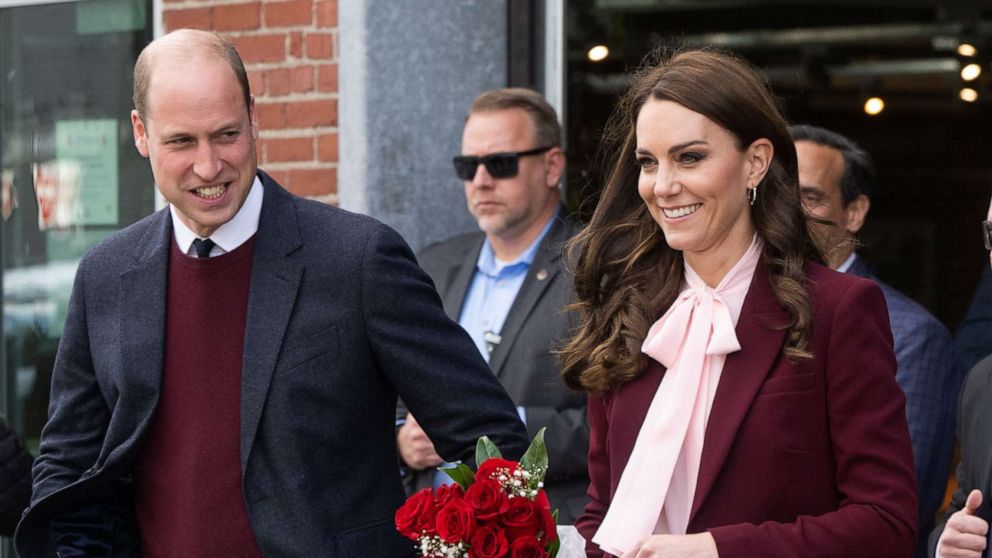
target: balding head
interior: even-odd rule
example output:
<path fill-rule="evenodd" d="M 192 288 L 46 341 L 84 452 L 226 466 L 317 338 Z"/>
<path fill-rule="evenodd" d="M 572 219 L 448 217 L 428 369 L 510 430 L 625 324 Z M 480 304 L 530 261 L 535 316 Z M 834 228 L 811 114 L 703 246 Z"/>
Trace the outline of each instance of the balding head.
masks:
<path fill-rule="evenodd" d="M 246 110 L 250 107 L 251 96 L 247 74 L 240 56 L 233 45 L 215 33 L 190 29 L 182 29 L 168 33 L 152 42 L 144 48 L 139 56 L 134 69 L 133 88 L 133 100 L 135 108 L 142 119 L 148 120 L 148 94 L 151 84 L 154 67 L 166 64 L 180 64 L 187 63 L 200 57 L 212 57 L 224 60 L 234 73 L 241 87 Z"/>

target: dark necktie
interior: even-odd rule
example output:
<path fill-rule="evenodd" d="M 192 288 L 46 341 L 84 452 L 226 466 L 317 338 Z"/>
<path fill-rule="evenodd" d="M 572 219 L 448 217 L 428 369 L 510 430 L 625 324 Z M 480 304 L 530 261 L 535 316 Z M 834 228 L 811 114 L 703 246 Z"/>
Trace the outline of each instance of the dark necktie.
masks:
<path fill-rule="evenodd" d="M 198 238 L 193 241 L 193 247 L 198 258 L 208 258 L 211 251 L 215 245 L 214 241 L 208 238 L 206 239 L 200 239 Z"/>

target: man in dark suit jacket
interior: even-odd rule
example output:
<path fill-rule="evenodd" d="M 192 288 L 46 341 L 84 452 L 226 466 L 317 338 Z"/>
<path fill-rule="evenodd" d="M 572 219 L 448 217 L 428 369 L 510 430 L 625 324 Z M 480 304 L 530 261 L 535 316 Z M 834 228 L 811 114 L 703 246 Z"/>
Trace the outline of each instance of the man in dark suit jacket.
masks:
<path fill-rule="evenodd" d="M 790 129 L 796 142 L 801 192 L 804 203 L 812 214 L 828 222 L 820 227 L 823 254 L 831 268 L 870 279 L 879 284 L 885 297 L 895 344 L 898 383 L 906 395 L 906 412 L 913 448 L 920 506 L 919 527 L 920 534 L 915 556 L 925 556 L 927 536 L 944 496 L 954 441 L 954 417 L 958 391 L 966 371 L 957 358 L 951 337 L 945 326 L 921 306 L 876 277 L 855 251 L 857 234 L 863 225 L 870 206 L 872 190 L 873 166 L 869 155 L 852 141 L 832 131 L 812 126 L 794 126 Z"/>
<path fill-rule="evenodd" d="M 212 33 L 182 30 L 157 39 L 142 52 L 135 69 L 134 139 L 139 152 L 150 159 L 157 186 L 171 206 L 132 225 L 93 248 L 80 262 L 53 376 L 50 414 L 35 467 L 33 501 L 17 530 L 16 545 L 21 556 L 238 556 L 411 556 L 415 548 L 395 531 L 392 518 L 403 500 L 394 435 L 394 412 L 398 393 L 416 413 L 446 459 L 470 459 L 477 436 L 489 435 L 511 455 L 520 456 L 528 440 L 511 402 L 459 326 L 446 317 L 430 281 L 398 234 L 374 220 L 293 196 L 256 167 L 257 118 L 241 58 L 230 44 Z"/>
<path fill-rule="evenodd" d="M 992 508 L 989 504 L 992 493 L 992 406 L 989 401 L 992 390 L 992 355 L 980 361 L 969 373 L 961 390 L 958 418 L 958 437 L 960 445 L 961 460 L 956 473 L 957 487 L 945 516 L 930 535 L 930 556 L 941 558 L 976 558 L 988 555 L 986 551 L 989 545 L 989 525 L 992 520 Z M 986 247 L 992 251 L 992 229 L 988 226 L 992 218 L 992 203 L 990 203 L 987 220 L 982 226 Z"/>
<path fill-rule="evenodd" d="M 577 229 L 577 224 L 563 215 L 558 187 L 565 161 L 561 146 L 561 131 L 553 108 L 537 92 L 516 88 L 487 91 L 477 97 L 469 111 L 462 139 L 462 155 L 455 158 L 455 171 L 464 182 L 468 207 L 482 231 L 458 236 L 429 247 L 418 255 L 419 262 L 433 279 L 443 300 L 445 311 L 468 331 L 500 382 L 514 400 L 531 436 L 545 426 L 550 463 L 546 486 L 553 507 L 558 507 L 561 524 L 572 524 L 586 504 L 588 432 L 585 396 L 568 390 L 560 378 L 553 349 L 568 334 L 569 322 L 565 309 L 571 298 L 571 279 L 561 260 L 564 244 Z M 418 425 L 419 415 L 405 416 L 401 408 L 399 419 L 405 421 L 397 434 L 401 455 L 409 470 L 410 489 L 418 489 L 440 481 L 434 468 L 441 462 Z"/>

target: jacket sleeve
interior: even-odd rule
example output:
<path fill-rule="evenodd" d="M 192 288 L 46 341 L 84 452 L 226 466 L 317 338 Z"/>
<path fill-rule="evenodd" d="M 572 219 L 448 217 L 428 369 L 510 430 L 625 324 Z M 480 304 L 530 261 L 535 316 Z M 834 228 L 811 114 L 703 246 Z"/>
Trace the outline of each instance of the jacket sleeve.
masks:
<path fill-rule="evenodd" d="M 839 302 L 828 320 L 816 319 L 815 326 L 829 328 L 827 354 L 813 356 L 825 362 L 827 389 L 827 421 L 835 467 L 835 484 L 838 496 L 838 509 L 818 516 L 801 516 L 791 523 L 734 524 L 710 529 L 721 557 L 750 556 L 780 557 L 797 556 L 892 558 L 911 556 L 916 542 L 917 501 L 911 448 L 904 410 L 905 398 L 895 381 L 895 362 L 890 328 L 884 298 L 876 284 L 858 280 L 840 294 Z"/>
<path fill-rule="evenodd" d="M 587 543 L 586 551 L 588 558 L 601 558 L 606 555 L 591 541 L 603 520 L 610 503 L 610 486 L 611 480 L 610 459 L 607 442 L 608 436 L 608 425 L 606 415 L 604 398 L 590 394 L 588 398 L 589 443 L 588 468 L 590 482 L 588 491 L 589 501 L 584 512 L 576 522 L 576 527 Z"/>
<path fill-rule="evenodd" d="M 432 282 L 418 266 L 412 253 L 396 232 L 380 224 L 368 240 L 362 266 L 363 302 L 366 330 L 379 368 L 386 374 L 400 397 L 434 443 L 438 453 L 448 461 L 473 461 L 476 440 L 485 434 L 511 459 L 519 458 L 528 446 L 527 436 L 513 403 L 461 327 L 446 316 Z"/>

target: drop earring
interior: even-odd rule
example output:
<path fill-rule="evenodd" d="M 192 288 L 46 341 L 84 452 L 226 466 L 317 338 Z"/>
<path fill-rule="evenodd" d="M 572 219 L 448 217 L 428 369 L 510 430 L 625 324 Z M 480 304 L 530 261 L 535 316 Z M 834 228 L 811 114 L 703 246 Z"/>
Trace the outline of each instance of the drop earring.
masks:
<path fill-rule="evenodd" d="M 754 206 L 757 196 L 757 186 L 753 187 L 746 188 L 746 196 L 750 206 Z"/>

